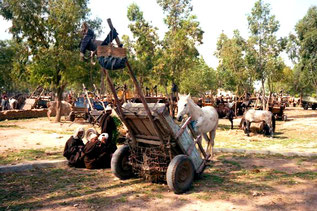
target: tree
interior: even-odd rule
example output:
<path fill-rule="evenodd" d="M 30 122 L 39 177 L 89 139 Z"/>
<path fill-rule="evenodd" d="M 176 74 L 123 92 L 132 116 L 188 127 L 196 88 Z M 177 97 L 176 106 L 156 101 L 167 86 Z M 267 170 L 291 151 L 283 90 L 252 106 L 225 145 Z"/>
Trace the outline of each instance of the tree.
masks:
<path fill-rule="evenodd" d="M 150 81 L 153 77 L 153 69 L 155 61 L 156 48 L 159 44 L 159 40 L 156 32 L 157 28 L 154 27 L 145 20 L 143 16 L 143 13 L 136 4 L 131 4 L 128 8 L 127 16 L 130 22 L 129 27 L 134 36 L 135 41 L 131 43 L 132 52 L 134 52 L 133 59 L 133 64 L 134 70 L 139 79 L 141 87 L 142 88 L 144 84 Z"/>
<path fill-rule="evenodd" d="M 158 4 L 163 8 L 163 10 L 167 15 L 163 22 L 168 25 L 168 29 L 162 42 L 162 49 L 158 51 L 159 58 L 155 67 L 155 71 L 158 79 L 163 86 L 167 86 L 168 81 L 179 85 L 181 76 L 185 72 L 192 68 L 195 64 L 195 60 L 198 60 L 199 53 L 195 46 L 202 43 L 202 39 L 203 33 L 195 16 L 191 15 L 192 7 L 189 0 L 157 0 Z"/>
<path fill-rule="evenodd" d="M 217 78 L 216 73 L 214 69 L 208 66 L 202 58 L 200 58 L 195 64 L 192 68 L 185 72 L 184 73 L 181 78 L 180 86 L 181 90 L 185 93 L 189 93 L 194 96 L 197 95 L 201 96 L 205 96 L 205 93 L 210 90 L 214 92 L 217 88 Z"/>
<path fill-rule="evenodd" d="M 238 30 L 235 30 L 232 38 L 230 40 L 223 32 L 220 36 L 217 43 L 217 49 L 215 54 L 219 60 L 219 65 L 217 69 L 219 77 L 219 86 L 227 90 L 233 91 L 239 95 L 243 94 L 245 92 L 251 92 L 254 79 L 254 74 L 251 70 L 247 68 L 245 55 L 246 53 L 246 42 L 241 36 Z"/>
<path fill-rule="evenodd" d="M 275 16 L 270 14 L 269 4 L 265 4 L 262 0 L 258 0 L 255 4 L 247 18 L 248 20 L 248 26 L 251 33 L 250 39 L 248 40 L 249 44 L 248 54 L 249 59 L 249 66 L 254 69 L 257 74 L 258 79 L 261 81 L 262 86 L 263 106 L 265 106 L 264 100 L 265 94 L 265 82 L 269 79 L 268 84 L 272 83 L 271 76 L 274 75 L 276 70 L 281 71 L 279 54 L 282 51 L 285 44 L 285 40 L 283 39 L 277 40 L 276 33 L 279 28 L 279 22 L 275 20 Z"/>
<path fill-rule="evenodd" d="M 13 81 L 11 73 L 12 72 L 14 60 L 16 56 L 15 51 L 16 53 L 16 49 L 13 42 L 7 41 L 0 41 L 0 70 L 1 68 L 0 81 L 1 86 L 0 89 L 3 90 L 11 90 L 12 88 L 12 81 Z"/>
<path fill-rule="evenodd" d="M 295 28 L 298 38 L 297 43 L 299 46 L 298 52 L 299 56 L 299 66 L 302 71 L 309 77 L 311 83 L 315 89 L 316 95 L 317 97 L 317 7 L 313 5 L 308 11 L 306 15 L 297 23 Z"/>
<path fill-rule="evenodd" d="M 3 0 L 0 6 L 1 13 L 5 19 L 12 21 L 12 26 L 9 31 L 13 34 L 13 38 L 19 42 L 24 41 L 28 51 L 27 53 L 30 63 L 26 68 L 29 74 L 30 81 L 43 84 L 46 87 L 50 87 L 57 91 L 57 112 L 55 121 L 60 121 L 60 114 L 62 94 L 68 84 L 76 81 L 81 71 L 87 71 L 78 63 L 77 48 L 79 41 L 79 29 L 81 21 L 85 20 L 89 11 L 87 7 L 87 0 Z"/>
<path fill-rule="evenodd" d="M 286 48 L 288 55 L 294 66 L 290 75 L 293 76 L 288 78 L 289 79 L 287 83 L 288 88 L 289 92 L 295 95 L 300 94 L 300 97 L 301 96 L 312 93 L 313 87 L 309 72 L 307 72 L 307 69 L 303 69 L 302 67 L 300 53 L 300 44 L 299 40 L 297 36 L 293 34 L 290 34 L 288 40 L 287 46 Z"/>

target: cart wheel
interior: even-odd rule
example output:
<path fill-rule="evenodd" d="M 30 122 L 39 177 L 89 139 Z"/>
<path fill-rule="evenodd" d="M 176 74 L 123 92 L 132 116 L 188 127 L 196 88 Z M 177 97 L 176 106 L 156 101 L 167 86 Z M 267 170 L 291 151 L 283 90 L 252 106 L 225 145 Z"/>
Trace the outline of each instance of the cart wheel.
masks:
<path fill-rule="evenodd" d="M 287 121 L 287 115 L 283 115 L 283 121 Z"/>
<path fill-rule="evenodd" d="M 317 106 L 316 104 L 313 104 L 312 106 L 312 110 L 316 110 Z"/>
<path fill-rule="evenodd" d="M 191 160 L 188 156 L 184 155 L 178 155 L 173 158 L 168 167 L 166 175 L 168 187 L 172 190 L 177 194 L 186 192 L 191 186 L 194 178 L 194 172 L 195 174 L 194 166 Z"/>
<path fill-rule="evenodd" d="M 133 176 L 132 167 L 128 162 L 128 159 L 130 154 L 130 150 L 128 145 L 124 145 L 116 150 L 112 157 L 111 162 L 111 169 L 114 174 L 119 178 L 122 179 L 122 180 L 131 178 Z"/>
<path fill-rule="evenodd" d="M 91 134 L 95 134 L 98 135 L 97 131 L 93 128 L 89 128 L 86 133 L 86 140 L 89 141 L 88 138 L 89 138 Z"/>
<path fill-rule="evenodd" d="M 88 119 L 88 113 L 86 111 L 83 116 L 83 119 L 86 120 Z"/>
<path fill-rule="evenodd" d="M 69 120 L 72 122 L 74 122 L 75 118 L 75 113 L 72 111 L 69 115 Z"/>

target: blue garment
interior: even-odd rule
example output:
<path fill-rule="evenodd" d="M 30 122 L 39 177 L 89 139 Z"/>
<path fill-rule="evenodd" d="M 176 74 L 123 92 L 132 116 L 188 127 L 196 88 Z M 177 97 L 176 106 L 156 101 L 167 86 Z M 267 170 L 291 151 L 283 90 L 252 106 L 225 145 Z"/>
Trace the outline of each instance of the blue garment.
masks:
<path fill-rule="evenodd" d="M 100 65 L 104 68 L 110 70 L 115 70 L 124 68 L 126 64 L 127 58 L 118 58 L 110 56 L 108 57 L 100 57 L 98 60 Z"/>
<path fill-rule="evenodd" d="M 119 58 L 111 56 L 107 57 L 103 57 L 103 56 L 98 58 L 99 64 L 104 68 L 110 70 L 115 70 L 124 68 L 126 64 L 127 58 Z M 101 45 L 107 45 L 113 41 L 118 35 L 115 28 L 113 28 L 109 33 L 106 38 L 102 43 Z M 122 47 L 121 45 L 120 47 Z"/>
<path fill-rule="evenodd" d="M 118 35 L 118 34 L 115 28 L 113 28 L 108 34 L 106 38 L 102 43 L 101 45 L 107 45 L 113 41 Z"/>
<path fill-rule="evenodd" d="M 85 54 L 86 50 L 93 51 L 97 50 L 96 49 L 96 47 L 93 42 L 93 41 L 95 37 L 93 30 L 89 29 L 88 29 L 87 33 L 86 33 L 81 41 L 80 46 L 80 52 L 84 54 Z"/>
<path fill-rule="evenodd" d="M 192 127 L 197 134 L 198 130 L 197 132 L 197 126 L 196 128 L 197 121 L 195 120 L 194 120 L 190 122 L 191 127 Z"/>

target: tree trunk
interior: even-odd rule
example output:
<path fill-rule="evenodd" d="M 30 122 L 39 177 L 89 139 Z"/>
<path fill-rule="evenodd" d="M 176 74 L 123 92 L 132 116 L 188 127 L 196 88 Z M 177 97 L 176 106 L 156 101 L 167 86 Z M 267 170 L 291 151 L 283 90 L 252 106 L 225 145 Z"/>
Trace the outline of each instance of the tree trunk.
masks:
<path fill-rule="evenodd" d="M 93 84 L 93 77 L 91 68 L 89 68 L 89 74 L 90 78 L 89 76 L 90 82 L 90 84 Z"/>
<path fill-rule="evenodd" d="M 262 87 L 262 110 L 266 110 L 265 97 L 265 82 L 264 78 L 261 79 Z"/>
<path fill-rule="evenodd" d="M 104 73 L 101 68 L 100 72 L 101 70 L 101 74 L 100 89 L 100 95 L 103 96 L 105 95 L 105 91 L 106 89 L 105 88 L 104 77 Z"/>
<path fill-rule="evenodd" d="M 55 122 L 60 122 L 61 120 L 62 109 L 62 105 L 61 100 L 62 102 L 62 96 L 64 88 L 62 87 L 58 87 L 57 92 L 57 97 L 56 102 L 57 100 L 56 109 L 56 113 Z"/>

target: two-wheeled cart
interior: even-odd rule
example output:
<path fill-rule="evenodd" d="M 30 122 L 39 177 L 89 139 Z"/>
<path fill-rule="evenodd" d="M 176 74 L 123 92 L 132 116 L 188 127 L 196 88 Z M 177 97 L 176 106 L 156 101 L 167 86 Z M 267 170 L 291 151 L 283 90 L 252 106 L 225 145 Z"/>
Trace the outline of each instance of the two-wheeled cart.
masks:
<path fill-rule="evenodd" d="M 161 182 L 167 181 L 168 186 L 176 193 L 182 193 L 186 191 L 190 188 L 195 177 L 199 175 L 203 172 L 212 153 L 204 151 L 201 141 L 203 139 L 199 136 L 197 137 L 193 136 L 188 128 L 192 119 L 190 117 L 181 127 L 176 124 L 170 115 L 164 103 L 147 103 L 137 80 L 127 60 L 126 64 L 130 76 L 137 90 L 139 96 L 142 103 L 126 103 L 122 105 L 117 96 L 116 90 L 107 70 L 103 68 L 106 78 L 115 100 L 115 111 L 128 129 L 127 144 L 119 148 L 113 155 L 111 163 L 112 172 L 120 179 L 127 179 L 134 176 L 141 177 L 153 182 Z M 110 46 L 99 46 L 97 53 L 98 57 L 105 56 L 119 56 L 114 52 L 123 50 L 109 45 Z M 114 29 L 110 19 L 107 19 L 110 29 Z M 121 46 L 119 38 L 115 37 L 117 44 Z M 113 54 L 109 55 L 109 48 L 112 48 Z"/>

